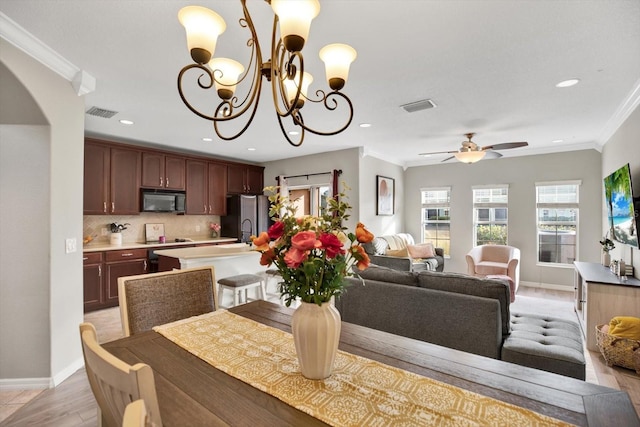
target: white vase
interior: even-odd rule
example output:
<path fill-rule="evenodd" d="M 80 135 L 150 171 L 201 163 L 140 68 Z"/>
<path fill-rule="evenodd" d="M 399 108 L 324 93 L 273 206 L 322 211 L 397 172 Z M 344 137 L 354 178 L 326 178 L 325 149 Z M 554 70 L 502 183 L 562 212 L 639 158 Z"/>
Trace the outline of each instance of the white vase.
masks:
<path fill-rule="evenodd" d="M 329 302 L 320 305 L 302 302 L 292 316 L 292 332 L 301 372 L 305 378 L 316 380 L 327 378 L 331 375 L 339 343 L 341 327 L 341 319 L 340 314 L 333 304 Z"/>
<path fill-rule="evenodd" d="M 604 252 L 603 250 L 601 260 L 603 266 L 609 267 L 611 263 L 611 257 L 609 253 L 610 252 Z"/>
<path fill-rule="evenodd" d="M 122 244 L 122 234 L 120 233 L 111 233 L 110 238 L 110 244 L 116 246 L 121 246 Z"/>

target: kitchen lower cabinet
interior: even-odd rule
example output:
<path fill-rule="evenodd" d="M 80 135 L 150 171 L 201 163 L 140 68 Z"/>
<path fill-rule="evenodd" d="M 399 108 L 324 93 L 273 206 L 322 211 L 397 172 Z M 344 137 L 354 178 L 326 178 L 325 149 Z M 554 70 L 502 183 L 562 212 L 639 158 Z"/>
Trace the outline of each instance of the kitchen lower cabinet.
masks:
<path fill-rule="evenodd" d="M 98 252 L 86 253 L 83 256 L 83 290 L 84 312 L 96 310 L 104 307 L 104 270 L 103 253 Z"/>
<path fill-rule="evenodd" d="M 83 257 L 83 290 L 84 312 L 89 312 L 119 305 L 118 296 L 118 277 L 149 273 L 147 249 L 133 249 L 131 250 L 119 250 L 99 252 L 84 252 Z"/>
<path fill-rule="evenodd" d="M 119 304 L 118 297 L 118 277 L 144 274 L 148 273 L 147 249 L 133 249 L 131 250 L 118 250 L 106 252 L 105 259 L 106 275 L 105 288 L 106 292 L 105 299 L 106 306 L 116 306 Z"/>

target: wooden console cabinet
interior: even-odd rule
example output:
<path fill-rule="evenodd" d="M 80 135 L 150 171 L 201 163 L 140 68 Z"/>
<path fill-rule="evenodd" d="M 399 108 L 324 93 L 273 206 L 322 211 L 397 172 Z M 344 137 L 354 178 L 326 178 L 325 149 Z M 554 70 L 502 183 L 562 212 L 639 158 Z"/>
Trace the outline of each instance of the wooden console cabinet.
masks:
<path fill-rule="evenodd" d="M 614 316 L 627 316 L 640 317 L 640 280 L 630 277 L 625 282 L 612 273 L 609 268 L 597 263 L 581 262 L 574 262 L 575 270 L 574 282 L 575 296 L 575 309 L 586 340 L 587 348 L 592 351 L 598 351 L 595 332 L 596 325 L 607 324 Z"/>

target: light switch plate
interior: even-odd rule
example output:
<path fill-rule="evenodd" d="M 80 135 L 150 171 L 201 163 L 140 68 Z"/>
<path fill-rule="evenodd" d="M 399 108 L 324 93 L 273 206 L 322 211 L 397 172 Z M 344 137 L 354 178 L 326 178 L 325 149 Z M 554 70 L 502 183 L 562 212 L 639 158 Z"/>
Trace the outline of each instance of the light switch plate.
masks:
<path fill-rule="evenodd" d="M 73 253 L 77 251 L 77 242 L 76 238 L 67 238 L 65 241 L 65 249 L 67 254 L 69 253 Z"/>

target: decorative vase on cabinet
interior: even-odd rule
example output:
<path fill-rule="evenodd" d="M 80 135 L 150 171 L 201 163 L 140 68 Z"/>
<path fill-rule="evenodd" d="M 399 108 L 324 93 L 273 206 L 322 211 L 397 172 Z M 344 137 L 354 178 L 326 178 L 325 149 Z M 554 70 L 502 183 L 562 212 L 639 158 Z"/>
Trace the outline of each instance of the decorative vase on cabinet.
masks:
<path fill-rule="evenodd" d="M 314 380 L 324 379 L 331 375 L 338 348 L 341 328 L 341 320 L 340 313 L 330 301 L 320 304 L 302 302 L 292 316 L 292 332 L 297 355 L 302 375 L 306 378 Z"/>
<path fill-rule="evenodd" d="M 611 257 L 609 253 L 604 251 L 602 253 L 601 261 L 603 266 L 609 267 L 611 263 Z"/>
<path fill-rule="evenodd" d="M 116 246 L 121 246 L 122 244 L 122 234 L 118 232 L 114 233 L 111 233 L 110 240 L 110 244 Z"/>

